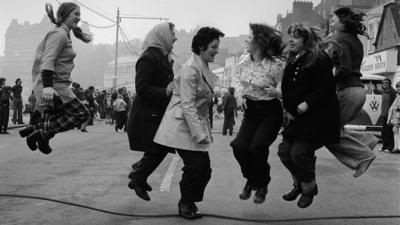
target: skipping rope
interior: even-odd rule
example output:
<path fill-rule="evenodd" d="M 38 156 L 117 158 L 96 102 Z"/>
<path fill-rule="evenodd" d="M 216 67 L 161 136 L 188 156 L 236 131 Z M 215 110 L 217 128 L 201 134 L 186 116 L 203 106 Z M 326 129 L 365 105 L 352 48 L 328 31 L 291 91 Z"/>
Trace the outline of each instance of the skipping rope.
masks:
<path fill-rule="evenodd" d="M 228 220 L 249 222 L 258 223 L 270 223 L 293 222 L 316 221 L 339 220 L 346 220 L 369 219 L 381 219 L 400 218 L 400 215 L 380 215 L 358 216 L 346 216 L 324 217 L 296 218 L 286 219 L 273 219 L 269 220 L 263 219 L 249 219 L 237 217 L 220 215 L 214 214 L 200 214 L 204 217 L 208 217 L 218 219 Z M 103 213 L 119 216 L 131 217 L 136 218 L 165 218 L 180 217 L 176 214 L 150 214 L 146 215 L 142 214 L 131 214 L 119 212 L 115 212 L 107 210 L 96 208 L 80 204 L 48 198 L 28 195 L 4 194 L 0 193 L 0 197 L 7 198 L 17 198 L 32 199 L 53 202 L 91 210 Z"/>

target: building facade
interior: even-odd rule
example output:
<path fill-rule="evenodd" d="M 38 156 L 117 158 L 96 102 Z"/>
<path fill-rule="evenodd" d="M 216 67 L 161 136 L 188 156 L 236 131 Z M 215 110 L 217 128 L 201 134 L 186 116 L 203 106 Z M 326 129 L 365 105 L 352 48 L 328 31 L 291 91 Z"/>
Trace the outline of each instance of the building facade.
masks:
<path fill-rule="evenodd" d="M 399 50 L 400 44 L 400 4 L 398 0 L 380 7 L 383 9 L 380 19 L 378 19 L 373 15 L 369 21 L 373 21 L 374 23 L 369 24 L 372 29 L 376 27 L 375 21 L 379 21 L 378 27 L 376 33 L 370 33 L 370 36 L 374 36 L 374 41 L 366 56 L 364 57 L 361 71 L 365 74 L 372 74 L 381 75 L 390 78 L 393 82 L 393 84 L 400 81 L 400 54 Z M 371 11 L 376 12 L 380 9 L 378 5 L 378 9 L 371 9 Z M 371 29 L 371 32 L 376 31 Z"/>
<path fill-rule="evenodd" d="M 118 57 L 117 64 L 117 76 L 115 76 L 115 61 L 113 60 L 108 63 L 103 75 L 103 79 L 102 88 L 106 89 L 114 87 L 113 84 L 115 78 L 116 80 L 116 87 L 118 88 L 124 86 L 132 93 L 135 93 L 135 77 L 136 73 L 135 68 L 136 63 L 139 57 L 138 55 L 131 55 L 127 56 L 122 56 Z"/>

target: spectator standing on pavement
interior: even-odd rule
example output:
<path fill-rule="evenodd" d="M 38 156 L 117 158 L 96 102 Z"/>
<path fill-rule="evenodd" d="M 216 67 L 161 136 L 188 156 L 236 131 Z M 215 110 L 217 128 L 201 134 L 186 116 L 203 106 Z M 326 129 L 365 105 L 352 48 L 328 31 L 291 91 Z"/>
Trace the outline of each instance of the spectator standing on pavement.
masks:
<path fill-rule="evenodd" d="M 153 140 L 172 94 L 174 86 L 173 81 L 174 74 L 172 69 L 173 61 L 171 58 L 173 44 L 177 39 L 175 35 L 175 26 L 171 23 L 166 22 L 157 25 L 147 34 L 143 43 L 143 52 L 136 64 L 136 74 L 135 79 L 136 91 L 136 95 L 132 103 L 128 118 L 127 131 L 131 150 L 144 152 L 142 158 L 131 166 L 133 170 L 128 176 L 131 180 L 128 185 L 130 189 L 134 189 L 136 194 L 143 199 L 149 201 L 150 198 L 147 192 L 152 189 L 147 183 L 147 179 L 163 160 L 169 152 L 175 152 L 172 149 L 156 144 Z"/>
<path fill-rule="evenodd" d="M 334 65 L 334 76 L 336 84 L 337 94 L 339 100 L 341 132 L 340 142 L 334 145 L 327 146 L 328 150 L 342 163 L 353 170 L 355 170 L 354 177 L 360 176 L 365 173 L 376 156 L 373 150 L 379 140 L 372 135 L 364 132 L 351 131 L 344 129 L 344 125 L 356 118 L 365 103 L 366 95 L 363 84 L 360 79 L 361 75 L 360 69 L 363 57 L 363 46 L 357 35 L 368 35 L 365 33 L 366 27 L 362 22 L 364 13 L 356 13 L 351 9 L 347 7 L 342 7 L 334 11 L 332 22 L 334 29 L 334 34 L 328 37 L 328 41 L 331 45 L 327 51 Z"/>
<path fill-rule="evenodd" d="M 21 84 L 23 83 L 19 77 L 17 80 L 16 78 L 15 84 L 12 88 L 13 106 L 13 113 L 12 122 L 15 124 L 24 124 L 22 115 L 23 103 L 22 96 L 21 96 L 23 88 Z"/>
<path fill-rule="evenodd" d="M 6 79 L 4 78 L 0 78 L 0 134 L 8 134 L 10 133 L 6 130 L 8 129 L 9 118 L 10 104 L 10 100 L 12 99 L 11 94 L 11 88 L 10 86 L 6 86 Z"/>
<path fill-rule="evenodd" d="M 278 98 L 281 92 L 280 87 L 284 67 L 284 63 L 280 58 L 282 53 L 283 45 L 280 32 L 269 26 L 262 24 L 250 23 L 250 28 L 249 37 L 247 41 L 247 52 L 241 58 L 239 64 L 239 80 L 241 85 L 242 95 L 246 106 L 244 116 L 240 128 L 236 137 L 230 144 L 233 149 L 233 153 L 241 168 L 242 175 L 246 180 L 243 190 L 239 196 L 240 199 L 245 200 L 249 199 L 253 190 L 256 191 L 252 202 L 259 204 L 264 202 L 268 189 L 268 185 L 271 179 L 270 174 L 270 167 L 268 163 L 269 149 L 270 145 L 275 141 L 282 124 L 282 108 L 281 103 Z"/>
<path fill-rule="evenodd" d="M 95 101 L 93 96 L 94 88 L 93 86 L 89 86 L 87 90 L 84 91 L 83 96 L 84 103 L 87 108 L 88 108 L 89 112 L 89 116 L 88 120 L 83 123 L 82 124 L 80 128 L 82 132 L 88 132 L 86 128 L 87 128 L 88 125 L 93 125 L 94 114 L 95 106 Z"/>
<path fill-rule="evenodd" d="M 46 3 L 46 12 L 51 21 L 55 26 L 48 32 L 40 43 L 37 49 L 32 71 L 33 86 L 36 102 L 35 110 L 39 111 L 42 116 L 40 121 L 35 122 L 35 126 L 30 126 L 20 131 L 21 136 L 27 136 L 27 145 L 32 150 L 38 149 L 45 154 L 49 154 L 52 150 L 49 145 L 49 141 L 55 134 L 72 129 L 85 121 L 89 118 L 89 112 L 69 87 L 72 83 L 71 78 L 71 73 L 74 66 L 73 60 L 76 55 L 72 47 L 70 32 L 74 33 L 75 37 L 86 43 L 91 42 L 91 36 L 82 32 L 78 24 L 80 20 L 80 8 L 77 4 L 70 2 L 64 2 L 60 4 L 55 18 L 51 4 Z"/>
<path fill-rule="evenodd" d="M 224 100 L 223 106 L 224 110 L 224 119 L 222 135 L 227 135 L 227 131 L 229 131 L 229 135 L 232 136 L 233 132 L 233 127 L 235 123 L 235 111 L 237 107 L 237 103 L 236 98 L 234 94 L 235 90 L 233 87 L 229 87 L 231 88 L 228 88 L 229 93 L 228 94 Z"/>
<path fill-rule="evenodd" d="M 184 164 L 182 178 L 180 182 L 181 197 L 178 204 L 179 215 L 186 219 L 196 219 L 202 217 L 198 213 L 198 209 L 195 203 L 203 200 L 205 189 L 211 177 L 211 169 L 209 153 L 208 152 L 212 139 L 211 129 L 208 112 L 213 100 L 214 88 L 215 81 L 214 76 L 209 67 L 209 63 L 213 62 L 219 50 L 220 38 L 224 36 L 222 32 L 215 28 L 207 27 L 202 27 L 193 38 L 192 43 L 192 50 L 193 54 L 182 67 L 181 73 L 176 75 L 174 79 L 175 89 L 166 111 L 156 134 L 154 138 L 154 142 L 167 147 L 176 149 Z"/>
<path fill-rule="evenodd" d="M 400 153 L 400 82 L 397 82 L 396 85 L 397 96 L 388 111 L 388 116 L 387 123 L 393 126 L 393 130 L 394 138 L 393 136 L 394 142 L 394 148 L 392 152 L 390 153 Z"/>
<path fill-rule="evenodd" d="M 105 119 L 106 117 L 106 113 L 105 113 L 106 111 L 104 101 L 106 95 L 106 91 L 104 90 L 102 91 L 98 94 L 96 98 L 96 102 L 98 103 L 98 108 L 100 119 Z"/>
<path fill-rule="evenodd" d="M 114 111 L 116 115 L 115 131 L 118 132 L 118 130 L 124 128 L 125 125 L 126 127 L 127 116 L 127 112 L 126 114 L 127 109 L 127 105 L 125 101 L 116 93 L 114 93 L 113 95 L 112 93 L 113 107 Z"/>
<path fill-rule="evenodd" d="M 394 141 L 393 126 L 392 124 L 387 122 L 388 120 L 388 115 L 389 109 L 394 101 L 396 97 L 396 90 L 394 90 L 391 84 L 391 80 L 389 78 L 385 78 L 382 82 L 383 91 L 382 94 L 382 105 L 381 109 L 382 123 L 382 129 L 381 133 L 382 141 L 382 147 L 380 151 L 388 152 L 388 153 L 392 151 L 394 147 Z"/>

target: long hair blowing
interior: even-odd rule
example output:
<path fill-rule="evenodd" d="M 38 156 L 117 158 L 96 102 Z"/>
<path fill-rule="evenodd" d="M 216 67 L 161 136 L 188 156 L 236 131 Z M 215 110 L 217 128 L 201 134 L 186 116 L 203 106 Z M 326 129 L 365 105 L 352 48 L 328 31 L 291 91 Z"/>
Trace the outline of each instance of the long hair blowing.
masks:
<path fill-rule="evenodd" d="M 296 38 L 300 37 L 304 39 L 303 40 L 304 50 L 308 53 L 309 53 L 306 60 L 305 61 L 304 67 L 307 67 L 311 65 L 315 62 L 319 55 L 321 50 L 321 45 L 323 44 L 322 39 L 320 35 L 321 31 L 319 28 L 313 27 L 307 27 L 300 23 L 296 23 L 289 26 L 287 34 L 292 35 Z"/>
<path fill-rule="evenodd" d="M 253 40 L 256 45 L 262 50 L 262 56 L 269 59 L 273 59 L 273 57 L 282 57 L 282 53 L 284 45 L 283 44 L 282 37 L 282 33 L 279 31 L 269 26 L 264 24 L 254 23 L 250 23 L 249 26 L 252 32 L 253 36 Z"/>
<path fill-rule="evenodd" d="M 46 2 L 45 9 L 47 14 L 51 22 L 58 27 L 61 26 L 64 21 L 72 11 L 73 11 L 77 8 L 79 8 L 79 6 L 74 3 L 70 2 L 65 2 L 61 4 L 60 5 L 57 11 L 57 18 L 55 18 L 53 8 L 51 4 L 47 3 Z M 73 31 L 75 37 L 83 41 L 83 42 L 88 43 L 92 40 L 92 36 L 90 34 L 84 33 L 80 27 L 77 27 L 71 30 Z"/>
<path fill-rule="evenodd" d="M 339 18 L 340 22 L 344 24 L 345 29 L 344 31 L 352 34 L 357 35 L 357 34 L 365 36 L 369 38 L 368 34 L 364 31 L 366 31 L 366 27 L 365 26 L 362 22 L 363 22 L 363 18 L 365 14 L 361 12 L 357 13 L 350 8 L 348 7 L 343 7 L 336 9 L 333 13 Z"/>

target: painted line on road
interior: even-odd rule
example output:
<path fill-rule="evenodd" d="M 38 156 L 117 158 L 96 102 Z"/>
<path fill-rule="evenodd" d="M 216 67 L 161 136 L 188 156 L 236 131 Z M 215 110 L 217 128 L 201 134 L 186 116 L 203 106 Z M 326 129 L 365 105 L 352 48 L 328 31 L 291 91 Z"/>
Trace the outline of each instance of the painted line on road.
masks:
<path fill-rule="evenodd" d="M 160 187 L 160 191 L 163 192 L 169 192 L 172 179 L 174 172 L 179 161 L 179 157 L 177 156 L 175 156 L 172 160 L 170 165 L 165 175 L 162 183 Z"/>

